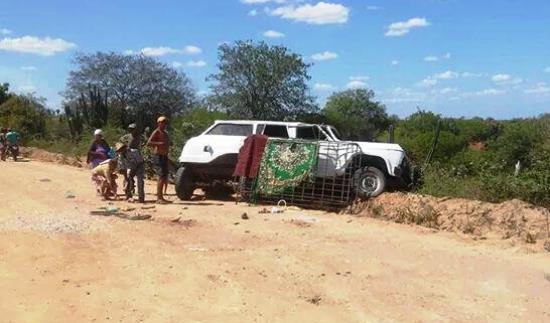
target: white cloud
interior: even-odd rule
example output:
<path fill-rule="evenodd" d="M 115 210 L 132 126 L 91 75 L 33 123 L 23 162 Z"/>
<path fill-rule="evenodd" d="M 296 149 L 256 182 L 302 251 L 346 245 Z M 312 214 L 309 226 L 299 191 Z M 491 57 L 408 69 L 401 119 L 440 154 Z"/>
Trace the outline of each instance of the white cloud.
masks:
<path fill-rule="evenodd" d="M 523 81 L 521 78 L 515 77 L 509 74 L 496 74 L 491 77 L 492 81 L 498 84 L 511 84 L 516 85 L 522 83 Z"/>
<path fill-rule="evenodd" d="M 485 74 L 479 73 L 463 72 L 462 74 L 461 72 L 461 77 L 464 78 L 477 77 L 481 77 Z"/>
<path fill-rule="evenodd" d="M 347 22 L 350 9 L 340 4 L 321 2 L 314 5 L 308 4 L 297 6 L 291 5 L 289 6 L 279 7 L 273 10 L 268 10 L 269 15 L 278 16 L 284 19 L 288 19 L 296 21 L 305 22 L 311 24 L 321 25 L 328 24 L 342 24 Z"/>
<path fill-rule="evenodd" d="M 441 72 L 443 73 L 434 74 L 433 77 L 437 79 L 455 79 L 459 77 L 459 73 L 448 70 L 449 71 Z"/>
<path fill-rule="evenodd" d="M 448 52 L 443 55 L 439 57 L 435 55 L 431 55 L 424 57 L 424 61 L 427 62 L 434 62 L 445 59 L 449 59 L 451 58 L 451 54 Z"/>
<path fill-rule="evenodd" d="M 468 92 L 463 94 L 464 97 L 487 96 L 497 96 L 506 94 L 506 91 L 502 90 L 495 89 L 493 88 L 488 88 L 490 89 L 486 89 L 474 92 Z"/>
<path fill-rule="evenodd" d="M 546 67 L 544 70 L 544 72 L 549 73 L 550 73 L 550 67 Z"/>
<path fill-rule="evenodd" d="M 203 67 L 207 65 L 207 63 L 203 60 L 198 60 L 196 61 L 190 61 L 186 63 L 186 66 L 191 67 Z"/>
<path fill-rule="evenodd" d="M 22 65 L 21 70 L 28 71 L 34 71 L 38 69 L 34 66 L 23 66 Z"/>
<path fill-rule="evenodd" d="M 538 83 L 536 87 L 524 90 L 524 93 L 528 94 L 532 94 L 543 95 L 550 94 L 550 86 L 543 82 L 539 83 Z"/>
<path fill-rule="evenodd" d="M 183 49 L 176 49 L 169 47 L 161 46 L 159 47 L 147 47 L 140 49 L 140 53 L 146 56 L 156 57 L 168 55 L 183 54 L 193 55 L 202 53 L 202 51 L 199 47 L 195 46 L 187 46 Z M 130 55 L 136 54 L 133 50 L 126 50 L 123 54 Z"/>
<path fill-rule="evenodd" d="M 268 30 L 263 33 L 263 36 L 270 38 L 281 38 L 285 37 L 285 34 L 283 33 L 272 30 Z"/>
<path fill-rule="evenodd" d="M 60 38 L 52 38 L 48 37 L 42 38 L 31 36 L 25 36 L 18 38 L 4 38 L 0 40 L 0 50 L 23 53 L 35 54 L 45 56 L 51 56 L 59 53 L 64 52 L 76 47 L 76 44 L 64 40 Z"/>
<path fill-rule="evenodd" d="M 314 90 L 320 92 L 331 91 L 335 89 L 335 88 L 332 84 L 322 83 L 315 83 L 314 86 Z"/>
<path fill-rule="evenodd" d="M 436 85 L 437 85 L 438 81 L 437 79 L 430 77 L 428 77 L 419 82 L 417 85 L 423 87 L 432 87 Z"/>
<path fill-rule="evenodd" d="M 1 28 L 0 30 L 0 34 L 4 35 L 8 35 L 12 33 L 12 31 L 6 28 Z"/>
<path fill-rule="evenodd" d="M 362 81 L 356 80 L 352 80 L 354 81 L 349 81 L 346 86 L 347 88 L 354 89 L 365 88 L 367 87 L 367 83 Z"/>
<path fill-rule="evenodd" d="M 385 36 L 392 37 L 398 37 L 403 36 L 409 33 L 411 29 L 425 27 L 429 26 L 430 22 L 425 18 L 420 18 L 416 17 L 410 19 L 406 21 L 398 22 L 393 23 L 388 26 L 386 31 Z"/>
<path fill-rule="evenodd" d="M 204 60 L 200 60 L 194 61 L 192 60 L 185 63 L 184 63 L 177 61 L 172 62 L 171 66 L 177 69 L 184 67 L 203 67 L 207 65 L 207 64 Z"/>
<path fill-rule="evenodd" d="M 379 6 L 374 5 L 370 5 L 366 7 L 367 10 L 372 11 L 376 11 L 381 9 L 381 7 Z"/>
<path fill-rule="evenodd" d="M 452 88 L 446 87 L 448 88 L 444 88 L 439 91 L 439 93 L 445 95 L 445 94 L 456 93 L 457 91 L 457 89 L 456 88 Z"/>
<path fill-rule="evenodd" d="M 460 74 L 456 72 L 448 70 L 449 71 L 446 71 L 441 73 L 437 73 L 426 78 L 418 83 L 417 85 L 423 87 L 432 87 L 438 84 L 438 80 L 446 80 L 459 78 Z"/>
<path fill-rule="evenodd" d="M 148 47 L 142 48 L 140 52 L 144 55 L 147 56 L 157 57 L 167 55 L 173 54 L 177 54 L 181 52 L 180 50 L 168 47 L 160 46 L 162 47 Z"/>
<path fill-rule="evenodd" d="M 397 60 L 393 60 L 391 63 L 392 67 L 393 66 L 399 65 L 400 62 Z"/>
<path fill-rule="evenodd" d="M 248 13 L 249 16 L 256 16 L 258 13 L 256 9 L 252 9 L 254 10 L 250 10 Z"/>
<path fill-rule="evenodd" d="M 184 50 L 183 48 L 183 53 L 186 54 L 190 55 L 194 55 L 202 53 L 202 49 L 196 46 L 192 45 L 187 45 L 189 46 L 185 46 Z"/>
<path fill-rule="evenodd" d="M 492 79 L 493 82 L 506 82 L 511 80 L 512 78 L 512 76 L 508 74 L 495 74 L 497 75 L 493 75 L 491 79 Z"/>
<path fill-rule="evenodd" d="M 353 89 L 366 88 L 367 86 L 367 82 L 369 79 L 369 77 L 367 76 L 352 76 L 349 78 L 349 82 L 346 85 L 347 88 Z"/>
<path fill-rule="evenodd" d="M 338 58 L 338 54 L 329 51 L 325 51 L 325 52 L 313 54 L 311 57 L 313 60 L 318 61 L 332 60 Z"/>
<path fill-rule="evenodd" d="M 426 56 L 425 58 L 424 56 L 424 61 L 427 62 L 435 62 L 439 60 L 440 59 L 436 56 Z"/>
<path fill-rule="evenodd" d="M 128 49 L 126 50 L 124 50 L 123 53 L 125 55 L 134 55 L 138 53 L 132 50 Z"/>

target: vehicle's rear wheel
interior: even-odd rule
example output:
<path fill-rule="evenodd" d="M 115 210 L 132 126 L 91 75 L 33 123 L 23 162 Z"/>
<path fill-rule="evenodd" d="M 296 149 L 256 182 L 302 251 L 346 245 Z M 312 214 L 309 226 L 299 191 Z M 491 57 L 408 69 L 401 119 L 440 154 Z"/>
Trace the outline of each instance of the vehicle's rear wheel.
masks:
<path fill-rule="evenodd" d="M 375 167 L 371 166 L 366 166 L 366 167 L 359 169 L 354 173 L 353 177 L 353 181 L 354 187 L 359 197 L 375 197 L 381 194 L 385 190 L 386 184 L 386 177 L 384 173 L 379 169 Z"/>
<path fill-rule="evenodd" d="M 182 166 L 177 170 L 175 178 L 175 187 L 176 193 L 179 199 L 184 200 L 189 200 L 193 195 L 195 187 L 193 179 L 192 171 L 187 167 Z"/>

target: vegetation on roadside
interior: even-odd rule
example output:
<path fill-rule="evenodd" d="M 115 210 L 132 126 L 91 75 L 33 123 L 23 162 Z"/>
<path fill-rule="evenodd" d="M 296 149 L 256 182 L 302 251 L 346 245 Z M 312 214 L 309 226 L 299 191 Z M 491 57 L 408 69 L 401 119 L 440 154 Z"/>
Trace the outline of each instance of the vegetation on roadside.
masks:
<path fill-rule="evenodd" d="M 215 120 L 232 118 L 298 121 L 334 124 L 346 139 L 388 141 L 390 137 L 389 126 L 394 126 L 394 141 L 405 148 L 413 164 L 423 171 L 422 184 L 414 189 L 421 193 L 439 196 L 465 197 L 495 202 L 517 198 L 539 205 L 550 207 L 550 114 L 528 119 L 502 120 L 474 118 L 446 118 L 428 111 L 421 110 L 403 119 L 388 114 L 384 105 L 374 100 L 374 92 L 366 89 L 354 89 L 332 93 L 324 107 L 317 106 L 308 86 L 308 64 L 298 55 L 281 46 L 273 46 L 263 43 L 237 42 L 219 47 L 219 72 L 209 77 L 212 82 L 211 95 L 200 97 L 185 74 L 162 62 L 139 55 L 123 55 L 112 53 L 78 54 L 75 58 L 75 67 L 68 78 L 63 109 L 55 111 L 47 109 L 44 99 L 10 92 L 8 83 L 0 85 L 0 126 L 15 128 L 21 135 L 25 144 L 64 154 L 81 156 L 86 152 L 91 141 L 93 129 L 102 128 L 109 143 L 113 145 L 124 132 L 127 124 L 135 122 L 143 133 L 150 132 L 158 115 L 163 114 L 169 116 L 172 145 L 172 158 L 177 159 L 185 140 L 201 132 Z M 439 132 L 438 143 L 430 162 L 426 163 L 438 126 Z"/>

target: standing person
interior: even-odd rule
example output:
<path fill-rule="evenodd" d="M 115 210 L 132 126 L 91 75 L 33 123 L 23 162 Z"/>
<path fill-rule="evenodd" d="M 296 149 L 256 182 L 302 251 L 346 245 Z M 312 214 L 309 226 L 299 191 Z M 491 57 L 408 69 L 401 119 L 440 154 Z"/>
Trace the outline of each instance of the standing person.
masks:
<path fill-rule="evenodd" d="M 133 123 L 127 126 L 128 133 L 124 135 L 120 138 L 120 142 L 125 144 L 129 147 L 128 148 L 140 150 L 141 146 L 141 137 L 138 129 L 137 128 L 137 124 Z"/>
<path fill-rule="evenodd" d="M 7 140 L 6 138 L 7 128 L 0 128 L 0 160 L 5 161 L 6 157 Z"/>
<path fill-rule="evenodd" d="M 8 129 L 6 134 L 5 135 L 6 142 L 7 144 L 7 148 L 6 148 L 9 153 L 11 153 L 13 160 L 16 161 L 19 153 L 19 146 L 20 136 L 15 130 L 9 129 Z"/>
<path fill-rule="evenodd" d="M 144 174 L 145 170 L 144 165 L 144 161 L 141 155 L 137 149 L 130 148 L 125 144 L 120 142 L 115 145 L 118 156 L 118 162 L 120 169 L 125 170 L 124 175 L 127 180 L 127 184 L 125 188 L 125 194 L 128 201 L 133 201 L 134 177 L 137 177 L 137 186 L 139 201 L 139 203 L 145 203 L 144 184 Z"/>
<path fill-rule="evenodd" d="M 110 147 L 103 137 L 103 133 L 101 129 L 96 129 L 94 132 L 94 139 L 88 151 L 87 156 L 87 164 L 90 164 L 92 169 L 99 165 L 102 162 L 108 159 L 109 155 Z"/>
<path fill-rule="evenodd" d="M 137 150 L 137 151 L 141 156 L 141 145 L 142 139 L 135 123 L 130 123 L 127 128 L 128 132 L 119 139 L 119 142 L 125 144 L 128 148 Z M 123 183 L 124 190 L 126 191 L 130 181 L 127 177 L 127 172 L 124 168 L 120 167 L 119 168 L 124 176 Z M 132 184 L 132 191 L 134 187 Z"/>
<path fill-rule="evenodd" d="M 169 142 L 169 137 L 166 131 L 167 121 L 167 117 L 162 116 L 157 119 L 157 127 L 153 132 L 147 142 L 147 146 L 153 147 L 153 164 L 154 164 L 159 177 L 157 185 L 157 203 L 160 204 L 172 203 L 163 198 L 163 189 L 168 181 L 168 164 Z"/>

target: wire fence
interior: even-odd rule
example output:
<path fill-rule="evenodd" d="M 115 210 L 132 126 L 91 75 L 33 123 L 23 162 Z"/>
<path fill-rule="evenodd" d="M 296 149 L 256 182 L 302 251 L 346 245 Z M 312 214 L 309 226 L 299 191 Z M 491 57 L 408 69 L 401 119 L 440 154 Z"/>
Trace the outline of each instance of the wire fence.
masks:
<path fill-rule="evenodd" d="M 287 204 L 310 208 L 321 208 L 330 209 L 341 208 L 351 205 L 357 197 L 357 182 L 354 175 L 356 170 L 360 169 L 363 164 L 361 150 L 356 143 L 341 142 L 315 141 L 318 146 L 318 157 L 316 163 L 303 181 L 298 185 L 288 187 L 283 190 L 267 193 L 256 190 L 258 178 L 241 178 L 239 182 L 238 191 L 240 198 L 254 204 L 259 203 L 276 203 L 283 199 Z M 269 139 L 274 141 L 285 142 L 291 142 L 297 145 L 314 142 L 305 140 Z"/>

